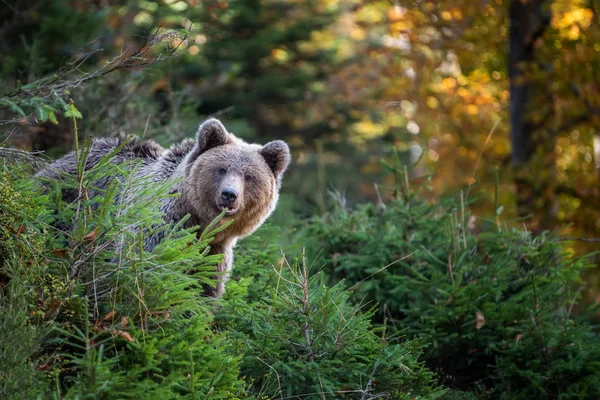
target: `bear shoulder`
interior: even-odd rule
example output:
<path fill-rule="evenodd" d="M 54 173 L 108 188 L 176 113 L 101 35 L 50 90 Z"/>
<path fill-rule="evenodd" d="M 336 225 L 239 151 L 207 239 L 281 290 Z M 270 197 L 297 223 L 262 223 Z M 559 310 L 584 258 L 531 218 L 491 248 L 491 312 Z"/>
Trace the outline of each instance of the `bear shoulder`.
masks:
<path fill-rule="evenodd" d="M 122 146 L 114 155 L 112 162 L 118 164 L 126 161 L 135 160 L 141 160 L 147 164 L 152 163 L 159 159 L 164 154 L 165 149 L 153 141 L 141 139 L 136 136 L 130 136 L 120 135 L 115 137 L 93 139 L 86 161 L 85 169 L 88 170 L 98 164 L 102 158 L 116 149 Z M 37 173 L 36 176 L 59 179 L 63 173 L 75 175 L 77 171 L 77 156 L 75 151 L 71 152 L 56 160 L 48 166 Z"/>
<path fill-rule="evenodd" d="M 99 154 L 106 154 L 113 150 L 113 149 L 126 143 L 121 151 L 119 151 L 118 155 L 122 155 L 132 159 L 143 159 L 151 161 L 159 159 L 164 153 L 165 149 L 152 140 L 141 139 L 137 136 L 131 136 L 119 135 L 117 138 L 98 139 L 97 147 Z"/>
<path fill-rule="evenodd" d="M 185 157 L 192 151 L 195 145 L 195 140 L 187 138 L 180 142 L 172 145 L 169 149 L 164 152 L 163 156 L 166 161 L 174 164 L 178 164 L 182 162 Z"/>

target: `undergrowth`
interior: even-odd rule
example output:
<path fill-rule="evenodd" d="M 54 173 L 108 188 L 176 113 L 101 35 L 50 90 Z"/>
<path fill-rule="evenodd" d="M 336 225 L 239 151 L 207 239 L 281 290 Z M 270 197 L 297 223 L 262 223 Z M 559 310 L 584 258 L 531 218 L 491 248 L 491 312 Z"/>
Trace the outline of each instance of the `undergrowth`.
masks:
<path fill-rule="evenodd" d="M 384 204 L 365 204 L 350 210 L 337 206 L 324 217 L 313 218 L 305 226 L 303 236 L 312 257 L 321 254 L 320 262 L 331 284 L 345 278 L 355 302 L 377 304 L 375 321 L 393 330 L 405 332 L 409 338 L 421 338 L 429 343 L 424 354 L 425 363 L 437 374 L 440 383 L 453 389 L 447 396 L 502 399 L 600 399 L 600 339 L 587 317 L 595 310 L 579 305 L 577 316 L 574 311 L 585 287 L 580 272 L 593 266 L 587 257 L 576 258 L 564 252 L 559 243 L 548 233 L 536 236 L 524 230 L 503 228 L 501 224 L 490 223 L 490 230 L 479 233 L 471 232 L 468 221 L 473 221 L 464 202 L 447 198 L 434 203 L 422 200 L 418 191 L 428 190 L 426 186 L 412 189 L 401 175 L 392 200 Z M 402 169 L 395 168 L 395 172 L 402 175 Z"/>
<path fill-rule="evenodd" d="M 5 160 L 2 169 L 0 215 L 1 258 L 0 333 L 4 339 L 0 352 L 0 398 L 43 398 L 66 399 L 139 398 L 158 399 L 181 398 L 359 398 L 434 399 L 445 393 L 419 359 L 424 343 L 371 325 L 374 308 L 352 304 L 343 283 L 326 285 L 327 277 L 308 268 L 305 261 L 289 263 L 272 237 L 254 252 L 252 239 L 239 252 L 235 279 L 230 282 L 224 299 L 202 298 L 202 285 L 214 283 L 211 278 L 221 255 L 207 256 L 207 249 L 217 228 L 208 228 L 199 241 L 196 230 L 164 223 L 160 209 L 161 199 L 169 195 L 169 184 L 159 185 L 132 178 L 136 165 L 117 166 L 110 162 L 110 154 L 95 167 L 84 171 L 87 146 L 81 146 L 77 176 L 66 176 L 59 181 L 42 182 L 34 178 L 25 165 Z M 145 246 L 145 237 L 158 234 L 164 240 L 150 252 Z M 78 194 L 71 204 L 63 201 L 65 190 Z M 110 179 L 110 185 L 104 190 L 95 184 Z"/>
<path fill-rule="evenodd" d="M 44 398 L 155 398 L 194 397 L 233 398 L 243 391 L 243 381 L 238 378 L 239 357 L 232 355 L 226 333 L 212 331 L 211 300 L 199 298 L 202 283 L 208 283 L 220 256 L 206 256 L 206 250 L 215 231 L 207 232 L 200 242 L 193 231 L 161 222 L 160 199 L 168 195 L 169 185 L 151 186 L 146 182 L 133 180 L 130 170 L 115 166 L 107 160 L 79 177 L 65 177 L 65 181 L 44 191 L 27 173 L 14 165 L 4 166 L 2 188 L 7 200 L 0 205 L 0 233 L 9 240 L 3 241 L 2 278 L 2 337 L 25 344 L 17 347 L 1 346 L 1 398 L 32 398 L 30 391 Z M 150 253 L 144 249 L 144 236 L 159 232 L 166 239 Z M 74 185 L 82 193 L 77 202 L 66 203 L 61 200 L 61 191 Z M 93 183 L 103 176 L 115 177 L 106 191 L 96 188 Z M 136 201 L 126 201 L 129 193 L 135 193 Z"/>
<path fill-rule="evenodd" d="M 220 255 L 206 256 L 217 223 L 198 239 L 197 231 L 163 221 L 159 200 L 169 195 L 169 187 L 131 178 L 136 165 L 115 166 L 108 157 L 86 173 L 84 149 L 78 175 L 42 185 L 23 164 L 3 162 L 0 173 L 0 313 L 0 398 L 153 398 L 249 398 L 542 399 L 594 399 L 600 397 L 600 340 L 587 316 L 592 310 L 577 304 L 585 285 L 579 273 L 590 266 L 586 257 L 576 258 L 566 254 L 550 234 L 537 235 L 491 223 L 488 231 L 477 233 L 468 228 L 468 206 L 449 198 L 434 203 L 420 199 L 419 190 L 411 190 L 401 169 L 393 168 L 398 184 L 390 201 L 347 208 L 338 205 L 325 215 L 287 227 L 265 226 L 236 249 L 236 265 L 223 299 L 202 298 L 202 285 L 210 284 Z M 150 252 L 144 244 L 148 235 L 160 235 L 164 240 Z M 68 204 L 61 199 L 64 190 L 77 191 L 77 200 Z M 94 183 L 110 177 L 111 184 L 102 191 Z"/>

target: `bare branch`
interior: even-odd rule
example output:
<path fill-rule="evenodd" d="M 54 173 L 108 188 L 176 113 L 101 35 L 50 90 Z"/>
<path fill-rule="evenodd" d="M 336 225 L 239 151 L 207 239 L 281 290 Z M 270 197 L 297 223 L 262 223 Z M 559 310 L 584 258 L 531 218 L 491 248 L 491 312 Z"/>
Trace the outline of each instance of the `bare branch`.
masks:
<path fill-rule="evenodd" d="M 92 56 L 104 50 L 101 49 L 89 51 L 72 61 L 55 73 L 41 78 L 36 81 L 19 87 L 3 96 L 6 100 L 17 101 L 27 98 L 37 97 L 47 101 L 53 98 L 65 98 L 69 91 L 85 83 L 119 70 L 134 68 L 141 68 L 158 63 L 179 53 L 183 45 L 187 43 L 188 35 L 173 31 L 148 36 L 142 45 L 133 51 L 128 48 L 122 50 L 119 55 L 106 62 L 104 66 L 91 72 L 80 72 L 80 67 Z M 150 51 L 162 43 L 178 40 L 177 45 L 155 55 L 151 55 Z M 1 124 L 15 123 L 25 119 L 21 117 L 5 121 Z M 8 106 L 2 105 L 0 110 L 8 109 Z"/>
<path fill-rule="evenodd" d="M 45 167 L 49 164 L 49 159 L 43 155 L 43 152 L 28 152 L 23 150 L 10 148 L 6 148 L 0 147 L 0 161 L 5 161 L 13 163 L 19 162 L 23 162 L 37 169 Z"/>
<path fill-rule="evenodd" d="M 579 237 L 569 236 L 565 236 L 563 237 L 558 237 L 557 236 L 556 241 L 577 241 L 591 243 L 600 243 L 600 238 L 595 238 Z"/>

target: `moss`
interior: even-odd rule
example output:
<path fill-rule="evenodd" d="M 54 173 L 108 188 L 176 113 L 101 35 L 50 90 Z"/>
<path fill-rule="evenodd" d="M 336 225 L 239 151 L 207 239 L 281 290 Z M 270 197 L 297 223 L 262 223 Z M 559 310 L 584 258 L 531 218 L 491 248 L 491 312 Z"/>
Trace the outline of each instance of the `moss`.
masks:
<path fill-rule="evenodd" d="M 3 199 L 0 203 L 0 260 L 4 260 L 13 244 L 13 234 L 10 232 L 14 232 L 18 221 L 16 211 L 20 205 L 20 195 L 10 186 L 7 173 L 0 173 L 0 199 Z"/>
<path fill-rule="evenodd" d="M 38 216 L 43 213 L 43 207 L 38 203 L 43 199 L 31 185 L 24 187 L 18 187 L 18 169 L 13 172 L 0 171 L 0 219 L 0 267 L 5 266 L 6 260 L 12 255 L 17 256 L 22 263 L 33 264 L 34 260 L 42 251 L 44 238 L 40 233 L 39 226 L 35 223 Z"/>

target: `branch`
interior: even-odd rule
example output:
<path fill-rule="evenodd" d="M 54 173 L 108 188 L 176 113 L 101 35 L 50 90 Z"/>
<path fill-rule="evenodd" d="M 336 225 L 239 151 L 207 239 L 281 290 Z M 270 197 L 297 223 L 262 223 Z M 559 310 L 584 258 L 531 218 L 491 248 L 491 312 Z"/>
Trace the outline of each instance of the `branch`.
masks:
<path fill-rule="evenodd" d="M 43 152 L 28 152 L 23 150 L 10 148 L 6 148 L 0 147 L 0 160 L 14 163 L 15 162 L 23 162 L 37 169 L 41 169 L 49 164 L 49 159 L 43 156 Z"/>
<path fill-rule="evenodd" d="M 580 115 L 571 119 L 560 126 L 552 130 L 552 134 L 555 135 L 564 132 L 569 131 L 578 125 L 587 122 L 591 119 L 594 114 L 588 112 Z"/>
<path fill-rule="evenodd" d="M 568 87 L 576 99 L 579 99 L 583 102 L 586 112 L 566 122 L 559 127 L 552 130 L 551 134 L 556 135 L 562 132 L 568 131 L 580 124 L 590 121 L 593 116 L 600 116 L 600 108 L 593 106 L 585 96 L 581 89 L 573 82 L 569 82 Z M 554 109 L 550 109 L 538 124 L 531 125 L 530 130 L 533 132 L 543 128 L 550 117 L 554 115 Z M 537 64 L 541 69 L 547 72 L 551 73 L 555 72 L 552 65 L 545 63 L 543 64 Z"/>
<path fill-rule="evenodd" d="M 147 37 L 142 45 L 132 52 L 127 49 L 122 50 L 119 54 L 100 68 L 92 72 L 79 72 L 80 67 L 93 55 L 103 50 L 101 49 L 88 52 L 77 58 L 55 73 L 41 78 L 36 81 L 22 86 L 2 96 L 6 99 L 17 102 L 22 99 L 36 97 L 47 101 L 52 98 L 63 97 L 71 90 L 80 85 L 118 70 L 133 68 L 141 68 L 158 63 L 179 53 L 183 44 L 187 42 L 188 33 L 184 34 L 174 31 L 151 35 Z M 165 52 L 153 56 L 148 53 L 158 45 L 173 40 L 179 40 L 179 44 Z M 2 123 L 15 123 L 22 120 L 22 118 L 15 118 Z M 0 110 L 10 108 L 3 105 Z"/>
<path fill-rule="evenodd" d="M 303 273 L 301 282 L 303 291 L 304 298 L 301 300 L 304 306 L 303 313 L 307 319 L 304 325 L 303 329 L 304 337 L 306 345 L 307 354 L 309 362 L 314 362 L 314 356 L 311 347 L 311 342 L 309 334 L 310 330 L 308 321 L 310 317 L 310 303 L 309 299 L 308 276 L 308 272 L 306 267 L 305 250 L 303 247 L 302 261 Z"/>
<path fill-rule="evenodd" d="M 539 24 L 535 30 L 528 35 L 525 39 L 525 46 L 532 46 L 538 39 L 542 37 L 546 30 L 550 26 L 551 20 L 551 15 L 545 14 L 540 17 Z M 541 8 L 544 1 L 541 1 L 538 7 Z"/>
<path fill-rule="evenodd" d="M 599 108 L 593 106 L 585 96 L 581 89 L 575 84 L 573 82 L 569 82 L 569 87 L 575 96 L 577 98 L 581 98 L 586 108 L 590 114 L 594 114 L 596 115 L 600 114 L 600 109 L 597 109 Z"/>
<path fill-rule="evenodd" d="M 368 393 L 372 390 L 372 386 L 375 375 L 378 367 L 381 361 L 383 353 L 383 346 L 380 351 L 380 353 L 375 363 L 374 364 L 372 371 L 366 386 L 364 390 L 362 391 L 362 395 L 361 400 L 366 400 L 367 398 L 366 396 L 370 394 Z"/>
<path fill-rule="evenodd" d="M 555 113 L 554 109 L 550 108 L 540 120 L 540 122 L 533 124 L 530 125 L 530 130 L 531 132 L 535 132 L 543 128 L 548 122 Z"/>
<path fill-rule="evenodd" d="M 562 194 L 570 196 L 574 198 L 582 199 L 586 198 L 590 196 L 590 192 L 588 188 L 585 189 L 585 191 L 575 189 L 574 187 L 567 186 L 563 184 L 560 184 L 556 186 L 555 191 L 557 194 Z"/>
<path fill-rule="evenodd" d="M 560 241 L 577 241 L 591 243 L 600 243 L 600 238 L 594 238 L 580 237 L 568 236 L 564 236 L 562 237 L 558 237 L 557 236 L 556 241 L 562 242 Z"/>

